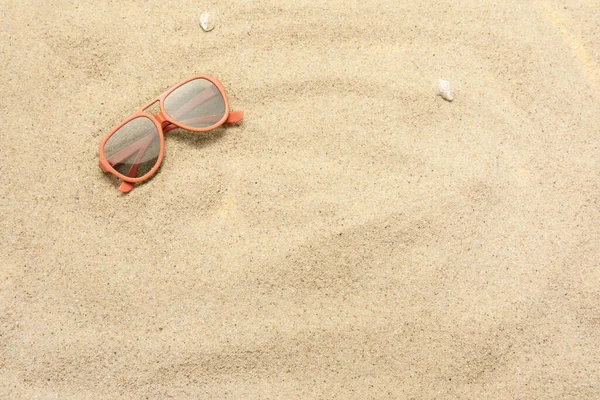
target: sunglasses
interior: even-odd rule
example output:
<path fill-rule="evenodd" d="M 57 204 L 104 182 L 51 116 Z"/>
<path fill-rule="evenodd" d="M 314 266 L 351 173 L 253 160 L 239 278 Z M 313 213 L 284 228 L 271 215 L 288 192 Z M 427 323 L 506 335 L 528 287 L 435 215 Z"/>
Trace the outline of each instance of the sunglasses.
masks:
<path fill-rule="evenodd" d="M 205 132 L 216 128 L 226 123 L 236 123 L 242 120 L 244 113 L 240 111 L 230 112 L 228 100 L 223 86 L 216 78 L 203 75 L 197 75 L 179 83 L 165 92 L 131 115 L 111 130 L 99 145 L 99 164 L 101 169 L 114 175 L 123 181 L 118 190 L 124 193 L 131 191 L 134 184 L 148 179 L 158 170 L 164 155 L 164 138 L 163 134 L 177 128 L 181 128 L 195 132 Z M 144 111 L 158 101 L 161 111 L 154 115 Z"/>

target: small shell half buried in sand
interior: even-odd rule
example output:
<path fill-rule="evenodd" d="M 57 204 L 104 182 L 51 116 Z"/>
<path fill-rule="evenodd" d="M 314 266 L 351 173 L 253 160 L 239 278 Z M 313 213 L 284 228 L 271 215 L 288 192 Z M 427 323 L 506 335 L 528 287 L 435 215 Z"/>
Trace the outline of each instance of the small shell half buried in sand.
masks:
<path fill-rule="evenodd" d="M 214 19 L 210 13 L 206 12 L 202 12 L 200 16 L 200 25 L 205 32 L 208 32 L 214 29 L 215 25 Z"/>
<path fill-rule="evenodd" d="M 449 82 L 445 80 L 439 80 L 438 83 L 438 94 L 444 99 L 448 101 L 452 101 L 453 99 L 453 94 Z"/>

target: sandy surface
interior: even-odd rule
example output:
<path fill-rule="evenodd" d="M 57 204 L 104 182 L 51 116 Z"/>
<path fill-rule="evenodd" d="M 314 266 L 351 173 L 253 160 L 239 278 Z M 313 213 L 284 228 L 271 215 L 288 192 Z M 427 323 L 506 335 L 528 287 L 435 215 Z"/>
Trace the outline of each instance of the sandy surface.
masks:
<path fill-rule="evenodd" d="M 44 2 L 1 0 L 0 5 L 0 107 L 3 125 L 0 143 L 0 397 L 50 399 L 78 398 L 329 399 L 597 399 L 600 392 L 600 107 L 600 1 L 460 1 L 275 1 L 145 1 Z M 124 196 L 117 191 L 117 182 L 97 167 L 97 144 L 112 126 L 177 81 L 198 73 L 218 75 L 226 88 L 233 108 L 247 111 L 244 123 L 205 135 L 173 130 L 166 139 L 166 158 L 157 176 Z M 449 79 L 455 89 L 455 101 L 449 104 L 434 93 L 439 78 Z M 215 31 L 204 33 L 197 24 L 200 9 L 212 10 L 217 19 Z"/>

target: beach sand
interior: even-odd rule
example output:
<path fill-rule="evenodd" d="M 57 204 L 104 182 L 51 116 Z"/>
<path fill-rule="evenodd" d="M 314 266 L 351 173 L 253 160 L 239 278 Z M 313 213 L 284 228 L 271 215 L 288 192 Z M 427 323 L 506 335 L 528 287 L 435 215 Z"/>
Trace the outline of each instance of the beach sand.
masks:
<path fill-rule="evenodd" d="M 240 1 L 143 1 L 49 2 L 0 0 L 0 103 L 3 125 L 0 143 L 0 398 L 303 399 L 597 399 L 600 392 L 600 106 L 600 4 L 597 0 L 479 1 Z M 195 74 L 217 75 L 227 90 L 232 109 L 247 112 L 243 123 L 200 134 L 178 130 L 166 134 L 166 156 L 156 177 L 125 195 L 117 192 L 118 181 L 97 167 L 98 143 L 113 126 L 173 84 Z M 435 95 L 438 79 L 447 79 L 455 90 L 453 103 Z M 215 15 L 216 29 L 206 34 L 198 24 L 200 11 Z"/>

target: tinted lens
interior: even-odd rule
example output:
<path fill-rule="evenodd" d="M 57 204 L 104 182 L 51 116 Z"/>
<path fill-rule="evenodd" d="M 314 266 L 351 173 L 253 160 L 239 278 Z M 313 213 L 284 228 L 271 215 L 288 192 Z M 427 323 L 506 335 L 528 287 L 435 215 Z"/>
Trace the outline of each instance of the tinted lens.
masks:
<path fill-rule="evenodd" d="M 165 111 L 171 118 L 186 126 L 202 128 L 214 125 L 222 119 L 225 113 L 225 102 L 218 88 L 211 82 L 205 79 L 195 79 L 179 87 L 166 97 L 164 104 Z"/>
<path fill-rule="evenodd" d="M 160 144 L 159 135 L 156 126 L 149 118 L 143 117 L 137 117 L 124 125 L 115 132 L 106 142 L 104 148 L 104 155 L 112 167 L 123 175 L 133 178 L 144 176 L 156 165 L 160 150 Z"/>

